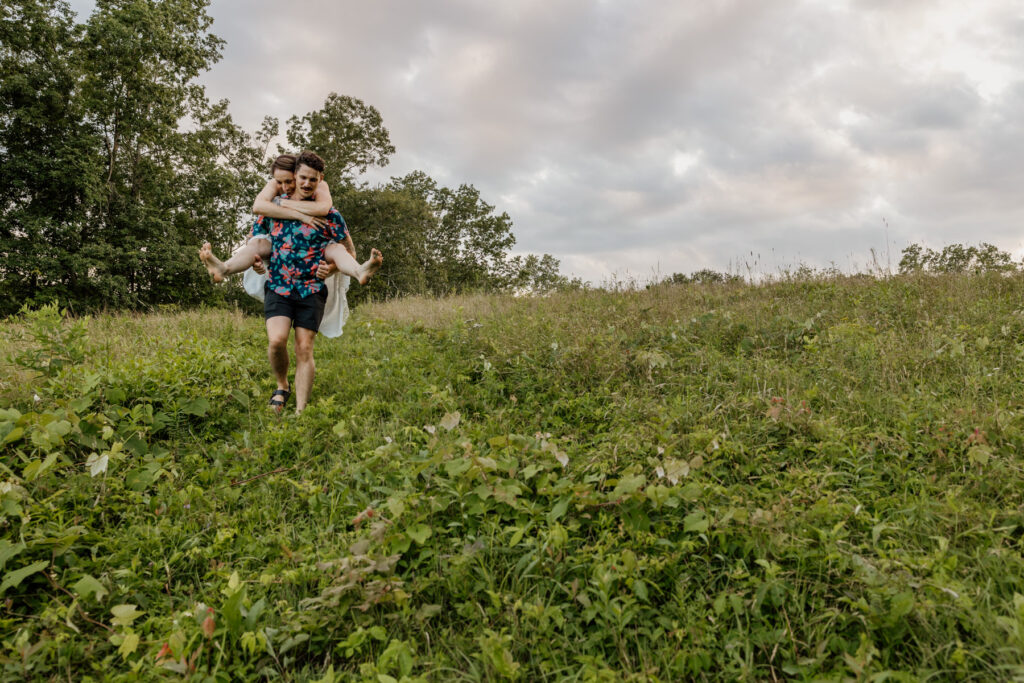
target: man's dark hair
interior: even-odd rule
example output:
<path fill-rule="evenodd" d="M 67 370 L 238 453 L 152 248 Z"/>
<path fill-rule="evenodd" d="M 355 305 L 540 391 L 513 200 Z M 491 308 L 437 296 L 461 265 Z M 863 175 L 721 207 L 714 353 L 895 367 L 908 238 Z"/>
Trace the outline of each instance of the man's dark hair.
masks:
<path fill-rule="evenodd" d="M 296 168 L 296 156 L 291 154 L 282 154 L 277 157 L 272 164 L 271 169 L 271 175 L 276 170 L 284 170 L 288 172 L 294 172 Z"/>
<path fill-rule="evenodd" d="M 294 168 L 296 172 L 303 165 L 307 166 L 323 175 L 325 168 L 325 161 L 318 155 L 310 150 L 305 150 L 299 154 L 295 161 Z"/>

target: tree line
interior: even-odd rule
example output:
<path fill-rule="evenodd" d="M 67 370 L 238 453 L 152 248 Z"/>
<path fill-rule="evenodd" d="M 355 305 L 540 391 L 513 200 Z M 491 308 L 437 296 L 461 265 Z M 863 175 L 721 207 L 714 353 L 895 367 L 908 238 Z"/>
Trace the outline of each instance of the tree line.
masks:
<path fill-rule="evenodd" d="M 0 3 L 0 203 L 0 316 L 53 300 L 77 312 L 100 309 L 143 309 L 164 304 L 218 303 L 239 295 L 241 288 L 214 288 L 196 256 L 197 246 L 208 239 L 221 254 L 240 244 L 251 221 L 250 204 L 267 177 L 271 143 L 281 132 L 280 121 L 268 116 L 258 131 L 247 132 L 232 120 L 227 100 L 211 101 L 196 78 L 219 60 L 225 42 L 212 33 L 207 0 L 99 0 L 93 13 L 81 23 L 64 0 L 22 0 Z M 515 240 L 510 217 L 489 204 L 471 184 L 445 188 L 419 170 L 374 187 L 359 179 L 371 166 L 385 166 L 395 150 L 378 110 L 358 99 L 331 92 L 321 109 L 288 119 L 284 131 L 290 151 L 311 148 L 325 158 L 331 191 L 361 250 L 375 245 L 385 253 L 386 267 L 368 286 L 350 290 L 350 302 L 403 295 L 518 288 L 544 289 L 568 284 L 553 256 L 509 256 Z"/>

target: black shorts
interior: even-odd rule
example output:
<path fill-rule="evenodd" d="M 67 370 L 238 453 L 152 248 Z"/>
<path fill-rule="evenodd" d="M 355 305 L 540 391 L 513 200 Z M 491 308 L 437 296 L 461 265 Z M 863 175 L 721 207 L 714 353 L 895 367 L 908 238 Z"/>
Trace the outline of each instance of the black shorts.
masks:
<path fill-rule="evenodd" d="M 326 286 L 321 287 L 320 291 L 300 299 L 295 299 L 280 295 L 270 290 L 268 281 L 264 291 L 264 313 L 265 319 L 282 316 L 292 319 L 294 327 L 307 329 L 317 332 L 324 315 L 328 292 Z"/>

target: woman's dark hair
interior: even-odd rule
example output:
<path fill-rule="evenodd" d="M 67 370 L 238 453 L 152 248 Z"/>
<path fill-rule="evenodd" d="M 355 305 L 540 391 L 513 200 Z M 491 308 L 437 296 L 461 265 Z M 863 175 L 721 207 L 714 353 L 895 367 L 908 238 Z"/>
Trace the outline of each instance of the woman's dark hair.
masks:
<path fill-rule="evenodd" d="M 296 156 L 291 154 L 282 154 L 277 157 L 272 164 L 271 169 L 271 175 L 276 170 L 284 170 L 288 172 L 294 172 L 296 168 Z"/>

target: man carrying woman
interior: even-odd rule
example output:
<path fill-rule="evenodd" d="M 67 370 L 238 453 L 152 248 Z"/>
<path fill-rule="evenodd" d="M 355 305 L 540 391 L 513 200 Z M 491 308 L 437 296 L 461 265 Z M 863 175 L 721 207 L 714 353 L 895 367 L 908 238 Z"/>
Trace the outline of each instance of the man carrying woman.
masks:
<path fill-rule="evenodd" d="M 291 328 L 295 328 L 296 369 L 295 378 L 296 412 L 301 412 L 308 402 L 315 373 L 313 343 L 321 323 L 328 294 L 323 278 L 334 268 L 364 285 L 381 266 L 382 254 L 373 248 L 370 259 L 360 265 L 354 257 L 355 250 L 343 218 L 331 205 L 329 191 L 322 179 L 324 162 L 317 154 L 306 151 L 296 157 L 290 175 L 287 156 L 274 160 L 273 177 L 254 202 L 254 211 L 259 213 L 248 243 L 224 263 L 212 255 L 209 243 L 204 244 L 198 254 L 216 283 L 230 274 L 240 272 L 269 259 L 268 278 L 264 294 L 264 310 L 268 339 L 268 356 L 277 387 L 270 398 L 270 406 L 279 413 L 292 393 L 289 381 L 287 343 Z"/>

